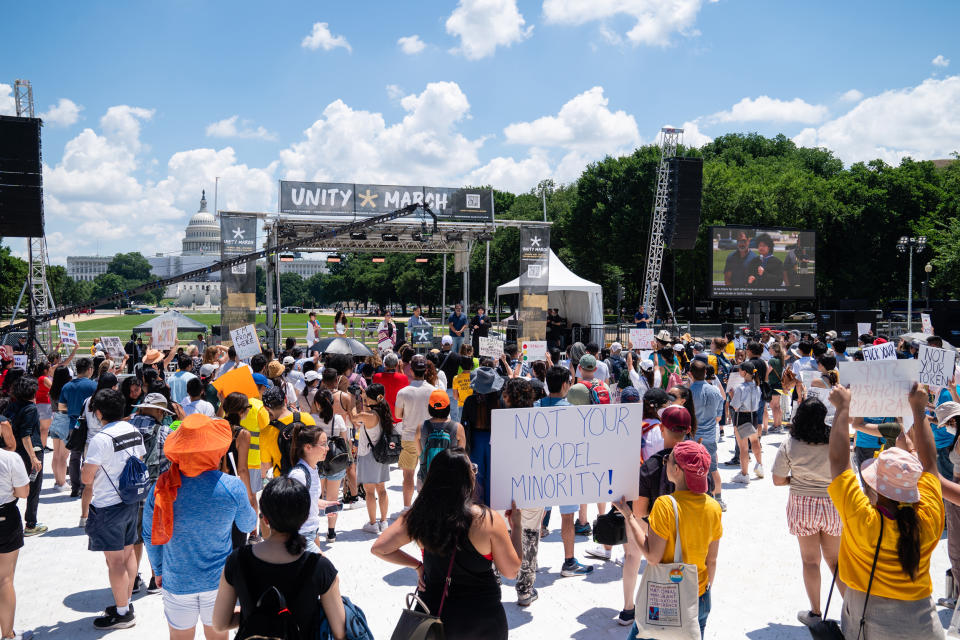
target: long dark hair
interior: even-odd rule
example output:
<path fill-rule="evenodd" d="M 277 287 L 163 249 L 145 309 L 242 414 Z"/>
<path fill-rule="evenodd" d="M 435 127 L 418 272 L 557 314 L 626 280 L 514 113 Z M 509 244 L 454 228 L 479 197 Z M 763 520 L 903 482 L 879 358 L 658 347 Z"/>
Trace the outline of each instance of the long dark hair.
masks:
<path fill-rule="evenodd" d="M 915 507 L 911 504 L 903 504 L 899 506 L 891 501 L 891 506 L 896 507 L 895 518 L 899 534 L 897 546 L 897 553 L 901 568 L 910 576 L 911 582 L 916 580 L 921 557 L 920 538 L 920 530 Z"/>
<path fill-rule="evenodd" d="M 319 389 L 312 395 L 311 404 L 319 410 L 318 415 L 324 423 L 331 422 L 334 416 L 333 397 L 330 389 Z"/>
<path fill-rule="evenodd" d="M 291 465 L 296 465 L 303 456 L 303 450 L 306 445 L 313 445 L 317 443 L 323 431 L 319 425 L 304 425 L 295 426 L 292 433 L 291 440 L 291 445 L 289 453 Z"/>
<path fill-rule="evenodd" d="M 385 389 L 382 384 L 376 383 L 368 386 L 365 391 L 366 397 L 377 402 L 375 406 L 369 408 L 371 412 L 375 413 L 378 417 L 383 433 L 387 435 L 392 435 L 393 431 L 393 418 L 388 404 L 385 399 Z"/>
<path fill-rule="evenodd" d="M 798 405 L 789 428 L 791 436 L 796 439 L 811 444 L 825 444 L 829 443 L 830 428 L 826 423 L 827 409 L 820 399 L 811 396 L 805 399 Z"/>
<path fill-rule="evenodd" d="M 455 448 L 441 451 L 432 461 L 419 494 L 404 519 L 408 535 L 422 545 L 427 551 L 440 555 L 450 555 L 458 543 L 466 538 L 475 519 L 473 507 L 474 478 L 471 469 L 471 460 L 463 449 Z M 492 512 L 481 504 L 482 516 L 492 517 Z"/>
<path fill-rule="evenodd" d="M 298 531 L 309 515 L 311 499 L 308 488 L 299 482 L 287 476 L 278 476 L 269 481 L 263 491 L 259 500 L 260 512 L 269 524 L 271 530 L 288 536 L 284 544 L 288 553 L 298 557 L 306 549 L 306 540 Z"/>
<path fill-rule="evenodd" d="M 65 367 L 59 367 L 54 370 L 52 381 L 52 385 L 50 391 L 50 396 L 53 401 L 59 401 L 59 396 L 63 386 L 71 380 L 71 375 L 69 369 Z"/>
<path fill-rule="evenodd" d="M 691 433 L 696 434 L 698 427 L 695 409 L 693 394 L 687 386 L 679 385 L 671 388 L 670 391 L 679 393 L 683 402 L 682 406 L 688 410 L 691 418 Z"/>
<path fill-rule="evenodd" d="M 226 419 L 235 432 L 241 427 L 240 422 L 249 410 L 250 404 L 246 395 L 240 392 L 232 392 L 225 397 L 221 406 Z"/>

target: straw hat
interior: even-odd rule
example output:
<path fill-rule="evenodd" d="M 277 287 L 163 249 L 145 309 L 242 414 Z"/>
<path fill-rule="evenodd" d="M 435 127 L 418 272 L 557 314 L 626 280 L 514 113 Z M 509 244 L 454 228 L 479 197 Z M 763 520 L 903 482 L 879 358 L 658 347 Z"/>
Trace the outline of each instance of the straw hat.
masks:
<path fill-rule="evenodd" d="M 148 365 L 157 363 L 163 360 L 164 356 L 162 352 L 156 349 L 148 349 L 142 359 L 143 363 Z"/>

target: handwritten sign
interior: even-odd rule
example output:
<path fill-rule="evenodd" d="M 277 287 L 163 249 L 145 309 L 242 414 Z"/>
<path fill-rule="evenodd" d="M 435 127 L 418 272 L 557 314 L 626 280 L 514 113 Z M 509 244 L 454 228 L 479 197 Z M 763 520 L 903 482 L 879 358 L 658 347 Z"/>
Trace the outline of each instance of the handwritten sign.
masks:
<path fill-rule="evenodd" d="M 452 384 L 457 393 L 457 400 L 458 406 L 463 406 L 466 398 L 473 394 L 473 390 L 470 385 L 470 371 L 465 371 L 456 375 L 453 380 Z"/>
<path fill-rule="evenodd" d="M 523 341 L 521 344 L 521 358 L 523 362 L 546 361 L 547 345 L 546 341 Z"/>
<path fill-rule="evenodd" d="M 122 342 L 120 341 L 119 337 L 113 336 L 103 336 L 101 341 L 105 350 L 111 359 L 115 361 L 121 361 L 123 358 L 125 353 Z"/>
<path fill-rule="evenodd" d="M 503 354 L 504 341 L 494 338 L 490 338 L 478 337 L 480 356 L 488 356 L 498 361 Z"/>
<path fill-rule="evenodd" d="M 867 335 L 871 334 L 872 330 L 872 323 L 857 323 L 857 328 L 858 336 L 867 334 Z"/>
<path fill-rule="evenodd" d="M 633 328 L 629 332 L 629 338 L 633 349 L 644 350 L 652 350 L 654 336 L 653 329 Z"/>
<path fill-rule="evenodd" d="M 514 501 L 518 508 L 615 501 L 621 496 L 632 499 L 638 496 L 637 480 L 640 466 L 642 404 L 613 404 L 494 410 L 492 414 L 491 455 L 491 506 L 495 509 L 509 509 Z"/>
<path fill-rule="evenodd" d="M 246 359 L 262 352 L 254 324 L 250 324 L 231 330 L 230 334 L 233 345 L 239 359 Z"/>
<path fill-rule="evenodd" d="M 173 348 L 176 342 L 177 334 L 177 328 L 176 321 L 171 318 L 158 318 L 152 329 L 152 347 L 159 350 L 165 350 Z"/>
<path fill-rule="evenodd" d="M 13 357 L 14 362 L 14 366 L 27 370 L 28 366 L 28 356 L 25 354 L 14 354 Z"/>
<path fill-rule="evenodd" d="M 882 344 L 863 347 L 862 352 L 866 362 L 885 360 L 896 360 L 896 347 L 892 342 L 887 342 Z"/>
<path fill-rule="evenodd" d="M 923 333 L 929 334 L 933 334 L 934 330 L 932 325 L 931 318 L 930 314 L 926 313 L 920 313 L 921 320 Z"/>
<path fill-rule="evenodd" d="M 850 416 L 855 417 L 897 417 L 912 418 L 912 410 L 908 401 L 908 395 L 914 382 L 918 380 L 918 361 L 911 359 L 905 360 L 887 360 L 856 362 L 850 361 L 839 363 L 840 380 L 842 384 L 850 384 L 851 396 Z"/>
<path fill-rule="evenodd" d="M 954 372 L 956 364 L 957 352 L 921 344 L 919 349 L 917 361 L 919 370 L 918 374 L 920 382 L 936 389 L 947 387 L 950 379 Z"/>
<path fill-rule="evenodd" d="M 215 380 L 212 384 L 224 398 L 232 392 L 241 392 L 249 398 L 260 398 L 259 390 L 253 379 L 251 369 L 246 365 L 235 367 Z"/>
<path fill-rule="evenodd" d="M 727 389 L 732 393 L 734 390 L 745 382 L 745 380 L 740 372 L 736 371 L 729 374 L 727 385 Z"/>
<path fill-rule="evenodd" d="M 60 321 L 58 323 L 58 328 L 60 340 L 65 344 L 78 345 L 78 337 L 75 323 Z"/>

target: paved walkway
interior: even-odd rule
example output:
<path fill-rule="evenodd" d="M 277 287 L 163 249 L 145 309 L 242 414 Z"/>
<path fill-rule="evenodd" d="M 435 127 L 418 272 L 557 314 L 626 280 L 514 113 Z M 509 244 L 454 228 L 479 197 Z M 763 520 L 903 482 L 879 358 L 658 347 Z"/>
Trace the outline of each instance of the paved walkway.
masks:
<path fill-rule="evenodd" d="M 721 468 L 728 511 L 723 518 L 724 536 L 721 542 L 712 611 L 707 625 L 708 638 L 764 640 L 806 640 L 810 633 L 795 620 L 797 611 L 807 607 L 797 541 L 788 534 L 785 519 L 787 488 L 774 487 L 769 478 L 752 482 L 748 487 L 729 483 L 736 470 Z M 80 502 L 46 487 L 40 499 L 40 520 L 51 527 L 46 535 L 28 540 L 20 555 L 15 583 L 18 596 L 17 629 L 34 629 L 40 638 L 75 640 L 104 637 L 146 640 L 168 638 L 160 595 L 135 595 L 137 625 L 132 629 L 101 633 L 92 629 L 92 618 L 112 603 L 103 556 L 86 550 L 87 539 L 77 525 Z M 503 600 L 513 637 L 518 640 L 552 638 L 625 638 L 628 631 L 613 620 L 622 606 L 620 566 L 601 562 L 588 578 L 562 578 L 559 573 L 563 558 L 558 515 L 551 520 L 551 534 L 540 543 L 540 569 L 535 580 L 541 598 L 527 609 L 517 608 L 514 588 L 504 585 Z M 342 592 L 364 609 L 376 639 L 389 639 L 405 595 L 416 584 L 414 571 L 377 560 L 369 551 L 373 536 L 359 531 L 367 515 L 363 508 L 343 512 L 338 525 L 338 541 L 323 549 L 339 571 Z M 933 556 L 932 571 L 935 598 L 943 595 L 944 574 L 948 566 L 945 537 Z M 400 471 L 393 471 L 389 493 L 392 513 L 401 508 Z M 765 437 L 764 459 L 769 470 L 782 436 Z M 720 445 L 721 459 L 728 459 L 734 442 L 729 437 Z M 578 538 L 577 557 L 585 562 L 586 538 Z M 945 627 L 949 621 L 949 611 L 939 610 Z M 150 576 L 146 557 L 142 565 L 143 576 Z M 832 606 L 833 617 L 839 617 L 839 605 Z M 829 585 L 829 576 L 823 576 L 824 592 Z M 53 486 L 49 473 L 44 487 Z"/>

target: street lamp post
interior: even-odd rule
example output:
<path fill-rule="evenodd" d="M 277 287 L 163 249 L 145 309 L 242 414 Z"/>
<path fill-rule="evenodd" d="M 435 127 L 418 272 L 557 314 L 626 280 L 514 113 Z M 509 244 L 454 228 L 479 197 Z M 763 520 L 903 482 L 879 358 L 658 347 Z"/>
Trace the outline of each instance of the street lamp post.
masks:
<path fill-rule="evenodd" d="M 924 282 L 924 293 L 925 305 L 929 311 L 930 305 L 929 286 L 929 282 L 930 276 L 933 270 L 933 265 L 929 262 L 925 265 L 924 269 L 926 276 Z"/>
<path fill-rule="evenodd" d="M 908 253 L 909 262 L 908 281 L 907 318 L 907 333 L 912 332 L 913 272 L 913 259 L 914 253 L 918 253 L 924 250 L 927 240 L 926 236 L 911 237 L 901 236 L 897 244 L 897 248 L 900 253 Z"/>

